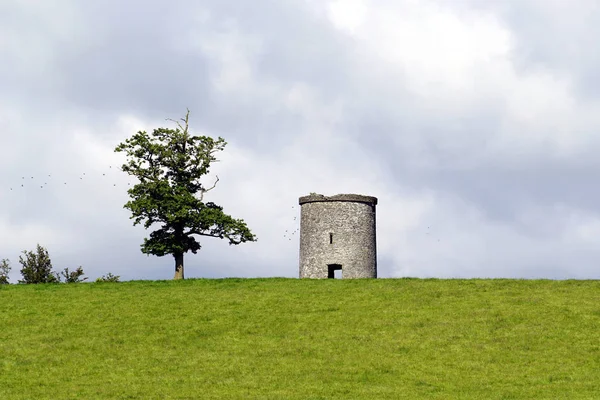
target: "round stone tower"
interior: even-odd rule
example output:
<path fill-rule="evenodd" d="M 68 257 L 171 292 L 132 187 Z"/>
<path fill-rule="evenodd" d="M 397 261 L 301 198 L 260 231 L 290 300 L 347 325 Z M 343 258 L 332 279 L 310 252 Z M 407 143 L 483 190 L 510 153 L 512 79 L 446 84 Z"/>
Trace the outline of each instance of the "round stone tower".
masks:
<path fill-rule="evenodd" d="M 373 197 L 353 194 L 342 194 L 331 196 L 313 194 L 298 198 L 301 207 L 300 226 L 300 241 L 299 274 L 300 278 L 335 278 L 335 270 L 341 270 L 342 279 L 353 278 L 377 278 L 376 231 L 376 210 L 377 198 Z"/>

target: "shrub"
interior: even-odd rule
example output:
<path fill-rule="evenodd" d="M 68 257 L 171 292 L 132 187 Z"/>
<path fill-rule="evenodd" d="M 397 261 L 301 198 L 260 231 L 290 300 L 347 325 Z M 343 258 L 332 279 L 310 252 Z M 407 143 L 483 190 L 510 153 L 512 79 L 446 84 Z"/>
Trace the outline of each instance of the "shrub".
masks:
<path fill-rule="evenodd" d="M 19 262 L 23 267 L 20 272 L 24 279 L 18 282 L 20 283 L 30 284 L 45 283 L 60 283 L 60 277 L 57 273 L 52 271 L 52 264 L 47 250 L 38 244 L 37 247 L 37 253 L 24 251 L 25 259 L 23 256 L 19 256 Z"/>
<path fill-rule="evenodd" d="M 10 273 L 11 268 L 9 264 L 9 260 L 7 259 L 4 259 L 0 260 L 0 285 L 3 284 L 9 284 L 8 277 L 9 271 Z"/>
<path fill-rule="evenodd" d="M 109 272 L 107 275 L 100 277 L 96 279 L 96 282 L 120 282 L 119 277 L 120 279 L 120 276 L 116 276 Z"/>
<path fill-rule="evenodd" d="M 80 277 L 85 274 L 81 266 L 79 268 L 74 271 L 70 272 L 68 268 L 65 268 L 61 273 L 61 274 L 64 278 L 65 283 L 79 283 L 84 281 L 88 279 L 87 277 L 83 278 Z"/>

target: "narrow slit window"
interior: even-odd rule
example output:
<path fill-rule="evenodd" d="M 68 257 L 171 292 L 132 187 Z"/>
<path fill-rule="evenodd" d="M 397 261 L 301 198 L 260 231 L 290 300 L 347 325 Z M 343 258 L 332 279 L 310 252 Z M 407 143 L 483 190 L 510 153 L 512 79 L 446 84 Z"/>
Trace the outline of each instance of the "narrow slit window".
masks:
<path fill-rule="evenodd" d="M 333 233 L 329 233 L 329 243 L 332 244 L 333 244 Z"/>

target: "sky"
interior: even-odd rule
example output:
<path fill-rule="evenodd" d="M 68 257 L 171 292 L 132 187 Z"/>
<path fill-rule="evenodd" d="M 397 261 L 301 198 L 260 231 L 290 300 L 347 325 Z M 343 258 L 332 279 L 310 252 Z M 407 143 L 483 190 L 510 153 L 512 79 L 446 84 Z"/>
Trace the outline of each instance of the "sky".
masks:
<path fill-rule="evenodd" d="M 191 133 L 224 138 L 228 144 L 203 181 L 210 187 L 218 175 L 218 186 L 204 198 L 223 206 L 225 212 L 246 222 L 259 241 L 232 246 L 216 238 L 200 238 L 202 250 L 185 258 L 185 277 L 298 277 L 298 233 L 299 212 L 298 198 L 313 192 L 324 194 L 355 193 L 377 197 L 378 277 L 600 279 L 600 83 L 600 56 L 595 38 L 600 37 L 600 4 L 595 0 L 455 0 L 208 0 L 56 1 L 0 0 L 0 258 L 10 259 L 12 283 L 20 278 L 19 254 L 40 244 L 48 250 L 55 270 L 82 268 L 91 281 L 109 272 L 130 279 L 172 279 L 174 258 L 147 256 L 139 248 L 149 233 L 129 219 L 127 190 L 136 181 L 118 169 L 126 159 L 113 148 L 138 131 L 170 126 L 189 109 Z"/>

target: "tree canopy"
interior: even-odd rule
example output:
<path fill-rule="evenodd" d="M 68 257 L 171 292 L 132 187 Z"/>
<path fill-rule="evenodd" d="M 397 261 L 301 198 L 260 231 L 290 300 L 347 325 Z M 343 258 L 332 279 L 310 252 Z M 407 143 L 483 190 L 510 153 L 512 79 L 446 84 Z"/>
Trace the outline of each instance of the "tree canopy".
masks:
<path fill-rule="evenodd" d="M 151 135 L 144 131 L 140 131 L 115 148 L 115 152 L 124 152 L 127 156 L 127 161 L 122 167 L 123 171 L 137 178 L 140 181 L 127 191 L 131 199 L 123 206 L 131 211 L 135 226 L 143 222 L 146 230 L 155 224 L 161 224 L 160 228 L 150 233 L 149 238 L 145 238 L 140 248 L 143 253 L 159 256 L 172 255 L 175 259 L 175 279 L 184 279 L 183 255 L 189 251 L 195 254 L 201 247 L 195 236 L 204 236 L 228 239 L 230 246 L 257 240 L 244 221 L 225 214 L 222 207 L 212 202 L 204 202 L 204 195 L 215 187 L 219 180 L 218 175 L 212 186 L 207 187 L 199 180 L 208 173 L 211 163 L 218 161 L 215 154 L 223 150 L 227 143 L 220 137 L 216 139 L 206 136 L 194 136 L 189 133 L 189 109 L 184 117 L 179 121 L 169 120 L 178 124 L 176 129 L 160 128 L 154 129 Z"/>

